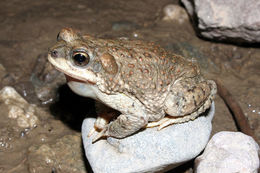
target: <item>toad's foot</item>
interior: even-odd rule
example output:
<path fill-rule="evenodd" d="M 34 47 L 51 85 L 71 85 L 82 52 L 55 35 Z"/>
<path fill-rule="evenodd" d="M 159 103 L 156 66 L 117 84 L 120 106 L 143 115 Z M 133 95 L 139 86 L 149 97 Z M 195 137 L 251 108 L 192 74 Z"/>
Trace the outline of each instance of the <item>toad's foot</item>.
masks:
<path fill-rule="evenodd" d="M 88 137 L 92 136 L 94 133 L 95 132 L 100 132 L 108 125 L 112 118 L 119 114 L 118 113 L 118 112 L 98 102 L 96 102 L 96 109 L 98 116 L 94 124 L 94 126 L 90 131 L 88 134 Z"/>
<path fill-rule="evenodd" d="M 94 132 L 98 132 L 102 131 L 109 122 L 109 119 L 99 116 L 95 122 L 95 123 L 93 127 L 88 134 L 88 137 L 92 136 L 94 133 Z"/>
<path fill-rule="evenodd" d="M 196 119 L 201 113 L 205 112 L 205 108 L 209 108 L 211 104 L 211 100 L 210 99 L 206 101 L 203 106 L 202 106 L 196 111 L 188 115 L 175 117 L 173 116 L 167 116 L 160 120 L 156 122 L 154 122 L 148 123 L 146 127 L 154 127 L 159 126 L 157 130 L 160 130 L 167 126 L 178 123 L 183 123 L 192 120 Z"/>
<path fill-rule="evenodd" d="M 88 137 L 92 136 L 95 131 L 97 131 L 94 126 L 90 131 L 87 136 Z"/>
<path fill-rule="evenodd" d="M 97 134 L 92 140 L 92 143 L 94 143 L 100 139 L 104 137 L 105 137 L 109 136 L 107 134 L 107 127 L 105 127 L 102 131 Z M 91 135 L 94 133 L 93 131 Z M 94 129 L 93 127 L 92 131 Z"/>
<path fill-rule="evenodd" d="M 189 115 L 181 117 L 177 117 L 167 116 L 160 120 L 156 122 L 154 122 L 148 123 L 146 127 L 149 128 L 151 128 L 159 126 L 157 130 L 159 131 L 160 130 L 168 126 L 173 124 L 182 123 L 192 120 L 193 120 L 197 117 L 190 115 Z"/>
<path fill-rule="evenodd" d="M 160 130 L 165 127 L 171 124 L 168 123 L 172 118 L 168 116 L 166 117 L 165 117 L 160 120 L 155 122 L 151 122 L 146 125 L 146 128 L 151 128 L 159 126 L 157 130 Z"/>

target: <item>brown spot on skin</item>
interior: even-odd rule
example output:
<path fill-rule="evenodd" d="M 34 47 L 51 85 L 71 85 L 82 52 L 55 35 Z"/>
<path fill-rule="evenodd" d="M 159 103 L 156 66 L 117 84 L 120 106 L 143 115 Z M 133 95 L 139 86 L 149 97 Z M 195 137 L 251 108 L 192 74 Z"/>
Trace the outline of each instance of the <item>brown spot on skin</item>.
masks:
<path fill-rule="evenodd" d="M 149 42 L 148 44 L 149 46 L 153 46 L 154 44 L 154 42 Z"/>
<path fill-rule="evenodd" d="M 149 70 L 148 69 L 144 69 L 144 73 L 149 73 Z"/>
<path fill-rule="evenodd" d="M 100 58 L 102 66 L 107 73 L 112 74 L 116 74 L 118 70 L 118 67 L 115 60 L 113 56 L 108 53 L 104 53 Z"/>
<path fill-rule="evenodd" d="M 133 64 L 128 64 L 129 69 L 130 68 L 134 68 L 136 66 Z"/>
<path fill-rule="evenodd" d="M 149 58 L 153 57 L 148 53 L 143 54 L 145 55 L 145 57 Z"/>
<path fill-rule="evenodd" d="M 114 47 L 112 49 L 115 53 L 118 49 Z"/>
<path fill-rule="evenodd" d="M 128 58 L 132 58 L 132 54 L 128 54 L 127 57 Z"/>
<path fill-rule="evenodd" d="M 193 99 L 195 107 L 197 107 L 198 106 L 196 101 L 195 98 L 193 98 L 194 100 Z M 193 97 L 194 97 L 194 96 L 193 95 Z"/>
<path fill-rule="evenodd" d="M 206 93 L 202 88 L 203 96 L 207 95 L 206 94 Z"/>

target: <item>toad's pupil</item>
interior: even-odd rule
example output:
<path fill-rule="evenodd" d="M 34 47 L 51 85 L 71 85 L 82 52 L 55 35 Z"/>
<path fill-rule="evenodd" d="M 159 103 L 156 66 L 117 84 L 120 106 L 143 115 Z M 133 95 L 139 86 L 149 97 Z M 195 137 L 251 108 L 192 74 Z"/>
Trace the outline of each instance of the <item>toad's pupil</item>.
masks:
<path fill-rule="evenodd" d="M 79 54 L 74 55 L 73 58 L 75 64 L 80 66 L 84 66 L 84 65 L 88 64 L 89 60 L 89 58 L 84 55 L 79 53 Z"/>

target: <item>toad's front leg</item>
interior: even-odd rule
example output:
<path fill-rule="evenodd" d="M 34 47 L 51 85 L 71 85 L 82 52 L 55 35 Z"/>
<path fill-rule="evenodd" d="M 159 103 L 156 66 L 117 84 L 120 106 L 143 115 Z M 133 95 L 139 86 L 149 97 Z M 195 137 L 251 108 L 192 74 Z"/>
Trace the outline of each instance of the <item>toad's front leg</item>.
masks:
<path fill-rule="evenodd" d="M 99 139 L 103 137 L 108 137 L 123 138 L 130 135 L 134 133 L 146 125 L 147 125 L 148 121 L 148 119 L 146 116 L 138 115 L 125 114 L 121 114 L 117 119 L 111 122 L 98 134 L 92 139 L 92 143 L 96 142 Z"/>

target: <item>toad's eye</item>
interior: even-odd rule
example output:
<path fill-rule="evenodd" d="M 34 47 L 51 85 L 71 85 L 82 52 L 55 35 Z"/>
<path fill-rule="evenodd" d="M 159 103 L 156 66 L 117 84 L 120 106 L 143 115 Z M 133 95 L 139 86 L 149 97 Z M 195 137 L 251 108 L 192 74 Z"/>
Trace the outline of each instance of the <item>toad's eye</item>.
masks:
<path fill-rule="evenodd" d="M 84 66 L 88 64 L 90 59 L 89 55 L 83 52 L 76 52 L 72 55 L 72 59 L 75 65 L 83 67 Z"/>

